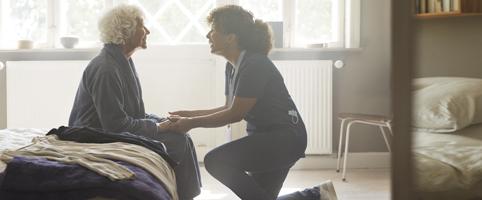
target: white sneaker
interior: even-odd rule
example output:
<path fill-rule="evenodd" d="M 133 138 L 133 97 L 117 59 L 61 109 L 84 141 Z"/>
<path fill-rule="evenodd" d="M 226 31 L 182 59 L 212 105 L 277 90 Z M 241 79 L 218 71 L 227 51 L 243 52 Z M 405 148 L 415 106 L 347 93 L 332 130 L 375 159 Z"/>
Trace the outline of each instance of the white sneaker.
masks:
<path fill-rule="evenodd" d="M 318 186 L 315 186 L 319 188 L 320 194 L 320 200 L 338 200 L 333 184 L 331 180 L 329 180 L 322 183 Z"/>

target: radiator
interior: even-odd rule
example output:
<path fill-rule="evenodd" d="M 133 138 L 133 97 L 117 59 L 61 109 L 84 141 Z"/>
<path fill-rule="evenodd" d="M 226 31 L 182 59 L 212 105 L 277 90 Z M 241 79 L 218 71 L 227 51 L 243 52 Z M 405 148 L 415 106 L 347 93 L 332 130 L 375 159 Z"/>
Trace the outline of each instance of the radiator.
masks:
<path fill-rule="evenodd" d="M 333 62 L 330 60 L 289 60 L 285 61 L 273 61 L 283 76 L 286 85 L 291 95 L 297 106 L 306 126 L 308 138 L 308 144 L 306 154 L 332 154 L 332 108 Z"/>
<path fill-rule="evenodd" d="M 7 115 L 7 128 L 50 128 L 57 127 L 61 125 L 67 125 L 69 116 L 77 88 L 84 69 L 89 61 L 14 61 L 6 63 L 6 81 L 7 89 L 6 93 Z"/>

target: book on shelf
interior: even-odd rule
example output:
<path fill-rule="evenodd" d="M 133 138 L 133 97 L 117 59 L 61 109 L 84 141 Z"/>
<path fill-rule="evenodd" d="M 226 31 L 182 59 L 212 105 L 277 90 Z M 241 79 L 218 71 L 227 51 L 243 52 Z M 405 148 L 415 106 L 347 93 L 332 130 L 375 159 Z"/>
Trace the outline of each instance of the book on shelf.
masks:
<path fill-rule="evenodd" d="M 443 0 L 442 4 L 443 8 L 443 10 L 442 8 L 443 12 L 449 12 L 451 11 L 450 7 L 451 9 L 451 0 Z"/>
<path fill-rule="evenodd" d="M 420 14 L 425 14 L 423 13 L 431 14 L 435 14 L 442 13 L 440 14 L 449 13 L 482 13 L 482 0 L 414 0 L 415 4 L 415 13 Z"/>
<path fill-rule="evenodd" d="M 461 0 L 451 0 L 451 11 L 454 12 L 460 12 L 461 10 Z"/>
<path fill-rule="evenodd" d="M 419 0 L 419 7 L 420 11 L 419 9 L 418 13 L 427 13 L 427 0 Z"/>
<path fill-rule="evenodd" d="M 436 1 L 437 0 L 427 0 L 427 9 L 428 13 L 435 13 Z"/>
<path fill-rule="evenodd" d="M 442 0 L 436 0 L 435 3 L 435 13 L 441 13 L 443 11 Z"/>

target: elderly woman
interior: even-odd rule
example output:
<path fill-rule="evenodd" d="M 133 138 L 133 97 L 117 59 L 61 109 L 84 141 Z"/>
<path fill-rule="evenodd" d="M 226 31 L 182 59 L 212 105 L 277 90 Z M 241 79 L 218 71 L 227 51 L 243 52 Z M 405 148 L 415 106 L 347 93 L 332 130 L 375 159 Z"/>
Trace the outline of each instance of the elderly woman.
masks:
<path fill-rule="evenodd" d="M 200 193 L 200 177 L 194 147 L 190 138 L 187 134 L 174 133 L 165 131 L 167 122 L 156 116 L 145 113 L 140 82 L 134 63 L 131 57 L 137 50 L 147 48 L 146 39 L 150 32 L 144 25 L 144 15 L 138 7 L 130 5 L 122 5 L 112 9 L 103 16 L 98 24 L 104 46 L 100 53 L 89 63 L 84 72 L 74 102 L 69 121 L 69 126 L 93 127 L 112 132 L 128 132 L 163 142 L 167 147 L 167 153 L 179 164 L 174 168 L 178 191 L 180 199 L 192 199 Z"/>

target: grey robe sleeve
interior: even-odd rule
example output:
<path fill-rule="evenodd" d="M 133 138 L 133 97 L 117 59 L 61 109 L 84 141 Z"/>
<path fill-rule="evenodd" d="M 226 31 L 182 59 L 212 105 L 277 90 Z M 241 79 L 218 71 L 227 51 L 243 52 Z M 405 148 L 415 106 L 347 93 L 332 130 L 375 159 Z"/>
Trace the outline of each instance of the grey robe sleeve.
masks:
<path fill-rule="evenodd" d="M 168 119 L 164 117 L 160 117 L 154 114 L 145 114 L 145 118 L 148 119 L 149 119 L 155 122 L 156 123 L 162 122 Z"/>
<path fill-rule="evenodd" d="M 136 119 L 128 115 L 124 109 L 126 108 L 124 97 L 130 94 L 124 94 L 123 86 L 120 78 L 116 73 L 108 72 L 101 72 L 95 79 L 91 88 L 91 95 L 99 118 L 103 128 L 106 130 L 114 132 L 129 132 L 141 135 L 148 136 L 157 133 L 157 128 L 156 121 L 151 119 Z"/>

